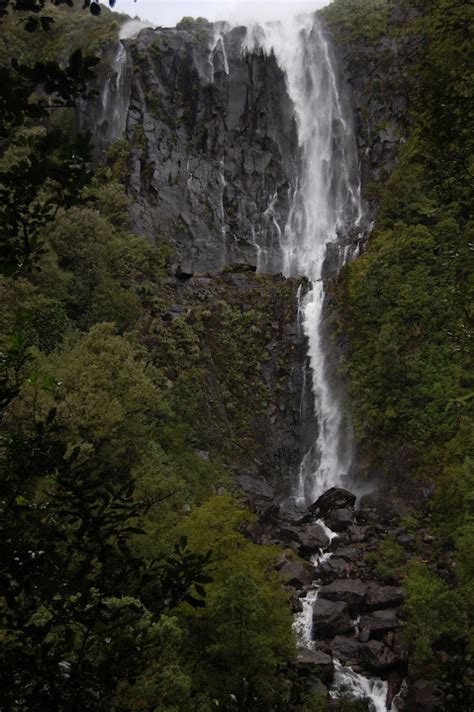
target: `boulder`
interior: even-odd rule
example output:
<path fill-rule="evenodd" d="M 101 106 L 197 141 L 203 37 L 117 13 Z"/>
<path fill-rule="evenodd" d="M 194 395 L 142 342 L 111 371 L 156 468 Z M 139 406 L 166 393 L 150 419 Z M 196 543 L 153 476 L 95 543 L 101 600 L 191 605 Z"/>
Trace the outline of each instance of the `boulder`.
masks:
<path fill-rule="evenodd" d="M 352 524 L 352 525 L 347 528 L 347 532 L 351 543 L 361 543 L 365 541 L 368 537 L 369 531 L 369 527 Z"/>
<path fill-rule="evenodd" d="M 404 636 L 402 630 L 398 630 L 396 631 L 390 632 L 384 637 L 384 641 L 388 644 L 394 654 L 401 662 L 406 663 L 408 659 L 408 646 Z"/>
<path fill-rule="evenodd" d="M 342 547 L 337 549 L 337 557 L 345 560 L 346 561 L 353 562 L 359 560 L 362 556 L 362 552 L 360 549 L 353 547 Z"/>
<path fill-rule="evenodd" d="M 331 583 L 322 587 L 319 592 L 318 599 L 322 598 L 334 601 L 343 601 L 347 603 L 350 609 L 357 608 L 363 599 L 366 593 L 366 584 L 359 579 L 337 579 Z"/>
<path fill-rule="evenodd" d="M 313 636 L 317 639 L 327 639 L 339 634 L 349 632 L 352 628 L 348 607 L 346 603 L 341 601 L 330 601 L 326 599 L 320 599 L 319 596 L 313 610 Z"/>
<path fill-rule="evenodd" d="M 416 549 L 417 541 L 416 537 L 410 534 L 402 534 L 397 537 L 397 542 L 404 548 L 410 551 L 414 551 Z"/>
<path fill-rule="evenodd" d="M 329 544 L 329 539 L 321 525 L 314 522 L 306 523 L 301 526 L 294 524 L 286 524 L 274 530 L 274 537 L 279 541 L 286 545 L 296 549 L 303 553 L 313 553 L 318 550 L 326 548 Z"/>
<path fill-rule="evenodd" d="M 359 638 L 360 642 L 365 643 L 369 641 L 370 635 L 370 630 L 367 628 L 360 628 L 360 621 L 359 623 Z"/>
<path fill-rule="evenodd" d="M 298 648 L 297 661 L 300 666 L 321 667 L 329 667 L 333 668 L 333 661 L 330 655 L 327 654 L 320 650 L 313 650 L 306 648 Z"/>
<path fill-rule="evenodd" d="M 364 606 L 370 610 L 377 609 L 383 609 L 398 606 L 403 603 L 405 596 L 403 590 L 399 587 L 381 585 L 374 581 L 368 582 L 366 595 L 364 601 Z"/>
<path fill-rule="evenodd" d="M 319 549 L 323 549 L 327 548 L 330 542 L 329 538 L 320 524 L 314 523 L 308 523 L 299 528 L 299 537 L 300 549 L 304 551 L 313 552 Z"/>
<path fill-rule="evenodd" d="M 312 650 L 305 648 L 299 648 L 297 655 L 297 665 L 300 673 L 304 674 L 305 678 L 312 675 L 327 684 L 331 684 L 334 676 L 334 664 L 331 656 L 320 650 Z"/>
<path fill-rule="evenodd" d="M 320 496 L 309 508 L 311 512 L 319 516 L 325 517 L 332 509 L 349 508 L 353 508 L 357 497 L 347 490 L 333 487 Z"/>
<path fill-rule="evenodd" d="M 299 590 L 300 589 L 311 584 L 313 579 L 313 575 L 310 567 L 304 565 L 304 564 L 297 561 L 288 561 L 279 569 L 279 574 L 283 581 L 288 585 Z"/>
<path fill-rule="evenodd" d="M 371 638 L 381 638 L 388 632 L 397 630 L 402 627 L 402 623 L 397 617 L 395 612 L 391 610 L 382 610 L 378 611 L 373 611 L 370 615 L 362 616 L 359 625 L 360 631 L 368 630 Z"/>
<path fill-rule="evenodd" d="M 400 661 L 394 653 L 382 642 L 375 640 L 371 640 L 364 644 L 361 649 L 361 658 L 362 662 L 369 670 L 380 673 L 396 666 Z"/>
<path fill-rule="evenodd" d="M 354 520 L 354 514 L 353 510 L 346 508 L 339 508 L 331 511 L 326 519 L 327 525 L 333 530 L 337 532 L 341 532 L 345 530 L 353 524 Z"/>
<path fill-rule="evenodd" d="M 351 575 L 351 569 L 350 564 L 343 559 L 334 556 L 317 566 L 315 570 L 315 576 L 322 579 L 323 583 L 330 583 L 336 579 L 347 578 Z"/>
<path fill-rule="evenodd" d="M 330 647 L 332 656 L 340 661 L 344 665 L 352 666 L 359 664 L 360 655 L 363 648 L 360 642 L 353 637 L 349 636 L 338 635 L 330 641 Z"/>

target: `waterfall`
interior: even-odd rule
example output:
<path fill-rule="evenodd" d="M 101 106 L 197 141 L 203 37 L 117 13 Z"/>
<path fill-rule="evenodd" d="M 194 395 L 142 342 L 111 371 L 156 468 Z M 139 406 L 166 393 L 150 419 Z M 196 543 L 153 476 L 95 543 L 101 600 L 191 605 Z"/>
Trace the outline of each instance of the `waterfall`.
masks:
<path fill-rule="evenodd" d="M 216 55 L 220 53 L 222 60 L 224 72 L 228 76 L 230 72 L 225 42 L 225 34 L 228 30 L 230 26 L 225 22 L 214 23 L 214 30 L 209 49 L 210 80 L 213 84 L 215 69 L 214 63 Z"/>
<path fill-rule="evenodd" d="M 244 47 L 247 51 L 263 50 L 267 54 L 273 53 L 285 76 L 288 93 L 294 106 L 300 154 L 298 182 L 294 189 L 287 223 L 280 237 L 281 269 L 285 276 L 306 276 L 310 286 L 300 305 L 304 332 L 307 338 L 318 432 L 317 436 L 301 463 L 295 496 L 301 504 L 313 501 L 331 486 L 341 486 L 350 469 L 352 453 L 350 428 L 346 425 L 337 391 L 332 382 L 330 350 L 324 323 L 324 309 L 325 299 L 323 271 L 327 255 L 327 245 L 340 243 L 341 238 L 361 223 L 362 211 L 356 146 L 349 113 L 341 96 L 328 42 L 320 24 L 314 16 L 300 16 L 288 21 L 251 25 L 248 29 Z M 338 257 L 338 268 L 351 256 L 351 249 L 345 248 Z"/>
<path fill-rule="evenodd" d="M 127 50 L 120 39 L 116 46 L 111 62 L 110 76 L 105 81 L 101 94 L 101 112 L 99 122 L 100 129 L 103 139 L 106 143 L 110 143 L 122 136 L 125 130 L 130 97 L 126 85 L 126 76 Z"/>
<path fill-rule="evenodd" d="M 331 362 L 331 345 L 325 319 L 325 281 L 329 252 L 335 273 L 356 253 L 357 247 L 347 242 L 347 235 L 361 224 L 362 206 L 356 144 L 349 111 L 340 92 L 329 45 L 319 21 L 313 16 L 300 16 L 292 20 L 252 25 L 248 28 L 244 49 L 248 51 L 262 50 L 267 54 L 273 53 L 285 77 L 288 94 L 293 103 L 297 127 L 299 148 L 299 172 L 297 184 L 293 188 L 291 206 L 286 226 L 280 234 L 281 270 L 285 276 L 305 276 L 310 284 L 306 294 L 299 290 L 298 301 L 299 318 L 308 342 L 308 353 L 318 431 L 301 462 L 296 484 L 295 500 L 303 505 L 314 501 L 329 488 L 345 484 L 353 458 L 351 432 L 344 419 L 340 397 L 334 382 L 335 369 Z M 387 712 L 388 683 L 377 678 L 369 679 L 334 660 L 335 674 L 331 695 L 335 697 L 344 689 L 355 699 L 367 699 L 371 712 Z M 294 629 L 302 647 L 313 648 L 313 608 L 318 605 L 318 585 L 314 585 L 301 600 L 302 611 L 295 616 Z M 329 558 L 332 554 L 323 550 L 311 561 L 315 567 Z M 336 535 L 320 521 L 330 540 Z"/>
<path fill-rule="evenodd" d="M 387 712 L 387 701 L 388 686 L 387 682 L 376 678 L 369 679 L 360 674 L 354 672 L 351 668 L 342 666 L 339 661 L 335 660 L 335 671 L 334 688 L 330 696 L 337 699 L 339 690 L 348 690 L 353 698 L 358 699 L 364 699 L 369 701 L 369 708 L 370 712 Z M 392 705 L 391 711 L 397 712 Z"/>
<path fill-rule="evenodd" d="M 125 22 L 120 29 L 119 38 L 113 52 L 110 62 L 110 71 L 100 94 L 100 108 L 98 126 L 103 144 L 108 145 L 122 136 L 125 132 L 130 99 L 130 84 L 127 74 L 128 53 L 123 41 L 133 39 L 141 30 L 151 27 L 150 23 L 136 19 Z"/>

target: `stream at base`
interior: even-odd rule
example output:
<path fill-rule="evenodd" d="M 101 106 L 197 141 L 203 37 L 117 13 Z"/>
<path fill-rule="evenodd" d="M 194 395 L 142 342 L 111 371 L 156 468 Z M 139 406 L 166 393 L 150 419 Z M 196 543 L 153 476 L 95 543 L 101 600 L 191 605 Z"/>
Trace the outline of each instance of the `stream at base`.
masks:
<path fill-rule="evenodd" d="M 376 677 L 366 677 L 360 673 L 354 671 L 351 667 L 342 665 L 338 659 L 334 658 L 334 677 L 332 686 L 329 693 L 333 699 L 337 699 L 341 693 L 346 694 L 351 698 L 364 700 L 368 702 L 369 712 L 398 712 L 395 701 L 389 706 L 387 702 L 388 694 L 388 682 Z M 313 623 L 313 612 L 318 600 L 319 585 L 315 583 L 301 600 L 302 610 L 294 616 L 293 629 L 301 648 L 315 650 Z M 315 568 L 329 560 L 333 553 L 322 548 L 319 554 L 314 555 L 311 559 L 311 563 Z M 329 539 L 329 547 L 338 534 L 327 526 L 322 519 L 315 520 L 315 524 L 320 525 Z M 354 628 L 356 628 L 358 621 L 354 621 Z"/>

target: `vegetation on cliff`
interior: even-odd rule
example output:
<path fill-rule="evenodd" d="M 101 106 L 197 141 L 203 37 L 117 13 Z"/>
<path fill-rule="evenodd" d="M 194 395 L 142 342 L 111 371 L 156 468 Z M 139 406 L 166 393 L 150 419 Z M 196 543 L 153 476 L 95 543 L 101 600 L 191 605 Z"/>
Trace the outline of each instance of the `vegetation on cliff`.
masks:
<path fill-rule="evenodd" d="M 471 3 L 440 0 L 425 2 L 421 0 L 397 4 L 397 10 L 407 12 L 405 25 L 396 25 L 396 32 L 414 33 L 423 40 L 417 69 L 418 85 L 406 143 L 401 147 L 398 164 L 382 189 L 377 221 L 364 254 L 344 269 L 337 290 L 341 330 L 349 337 L 345 368 L 350 385 L 351 407 L 360 446 L 371 464 L 371 472 L 402 487 L 404 491 L 436 489 L 428 505 L 439 551 L 433 553 L 433 561 L 454 551 L 449 577 L 441 578 L 425 564 L 411 565 L 406 572 L 408 629 L 414 661 L 427 671 L 436 661 L 442 667 L 443 650 L 457 655 L 462 669 L 474 651 L 468 616 L 473 611 L 472 562 L 473 537 L 472 414 L 469 265 L 473 226 L 471 218 L 473 141 L 471 55 L 474 11 Z M 334 6 L 355 12 L 358 2 L 334 2 Z M 421 506 L 414 493 L 411 504 Z M 458 704 L 467 704 L 468 697 L 461 697 Z"/>

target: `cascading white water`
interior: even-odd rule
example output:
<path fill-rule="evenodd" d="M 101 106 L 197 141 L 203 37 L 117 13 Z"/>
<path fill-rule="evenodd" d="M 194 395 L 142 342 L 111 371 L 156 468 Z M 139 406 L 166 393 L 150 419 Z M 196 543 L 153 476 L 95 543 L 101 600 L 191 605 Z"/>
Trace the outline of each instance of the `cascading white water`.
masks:
<path fill-rule="evenodd" d="M 101 107 L 98 124 L 103 142 L 109 144 L 121 137 L 125 131 L 130 99 L 130 86 L 127 82 L 126 71 L 128 56 L 123 40 L 132 39 L 142 30 L 152 26 L 150 23 L 136 19 L 125 22 L 119 33 L 119 38 L 112 57 L 109 75 L 105 82 L 100 95 Z"/>
<path fill-rule="evenodd" d="M 350 467 L 352 455 L 350 441 L 339 401 L 330 381 L 328 365 L 328 347 L 323 338 L 324 288 L 322 277 L 328 243 L 337 243 L 341 236 L 360 223 L 362 215 L 359 175 L 355 142 L 349 115 L 341 98 L 327 40 L 320 24 L 313 16 L 300 16 L 292 20 L 249 26 L 244 49 L 251 51 L 261 49 L 269 55 L 272 51 L 285 76 L 288 93 L 294 106 L 300 152 L 300 165 L 298 183 L 293 192 L 290 211 L 286 226 L 281 235 L 281 267 L 285 276 L 306 276 L 311 285 L 301 304 L 303 329 L 308 339 L 313 392 L 319 432 L 316 441 L 302 460 L 297 485 L 296 498 L 301 502 L 313 501 L 331 486 L 340 486 Z M 340 264 L 350 255 L 346 249 L 339 260 Z"/>
<path fill-rule="evenodd" d="M 125 87 L 125 70 L 127 58 L 127 53 L 125 48 L 120 39 L 117 44 L 115 52 L 111 62 L 111 71 L 110 76 L 106 79 L 101 94 L 101 113 L 99 124 L 104 140 L 108 143 L 112 142 L 121 136 L 125 132 L 127 114 L 129 103 L 129 97 Z"/>
<path fill-rule="evenodd" d="M 226 31 L 229 29 L 228 23 L 222 22 L 218 22 L 214 24 L 214 30 L 209 49 L 210 81 L 213 82 L 215 70 L 214 64 L 216 55 L 220 53 L 222 58 L 224 73 L 228 76 L 230 71 L 225 43 L 224 39 Z"/>
<path fill-rule="evenodd" d="M 349 691 L 351 696 L 356 699 L 365 699 L 369 701 L 369 708 L 370 712 L 387 712 L 387 698 L 388 686 L 387 682 L 377 678 L 367 678 L 362 675 L 357 673 L 350 668 L 342 666 L 339 661 L 335 660 L 335 670 L 334 687 L 331 696 L 336 699 L 341 691 Z M 392 707 L 393 712 L 397 711 Z"/>

